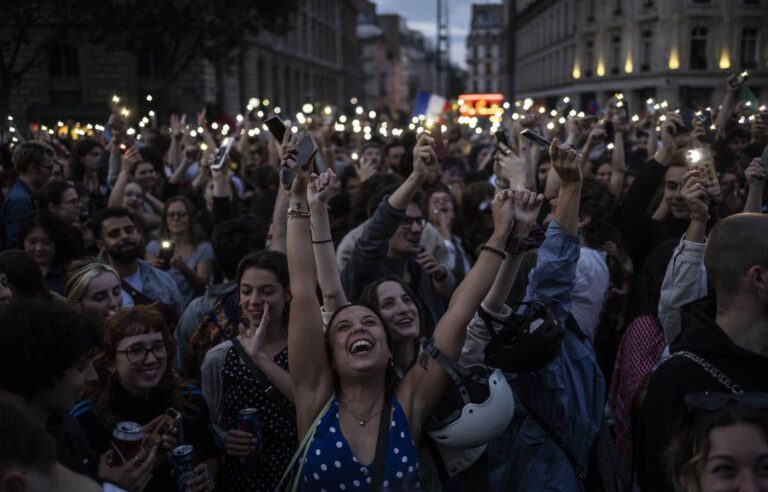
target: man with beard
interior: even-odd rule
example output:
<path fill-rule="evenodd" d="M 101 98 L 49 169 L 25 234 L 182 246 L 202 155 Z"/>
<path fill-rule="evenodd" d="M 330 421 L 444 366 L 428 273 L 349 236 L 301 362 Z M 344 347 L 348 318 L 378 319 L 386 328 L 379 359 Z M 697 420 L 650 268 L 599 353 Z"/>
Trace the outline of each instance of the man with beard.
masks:
<path fill-rule="evenodd" d="M 122 286 L 123 307 L 146 304 L 157 303 L 172 331 L 184 308 L 184 302 L 174 280 L 168 273 L 154 267 L 148 262 L 143 260 L 144 253 L 139 234 L 135 226 L 133 215 L 127 209 L 120 207 L 111 207 L 98 212 L 93 221 L 94 234 L 97 238 L 97 246 L 101 252 L 99 260 L 110 265 L 120 274 Z"/>

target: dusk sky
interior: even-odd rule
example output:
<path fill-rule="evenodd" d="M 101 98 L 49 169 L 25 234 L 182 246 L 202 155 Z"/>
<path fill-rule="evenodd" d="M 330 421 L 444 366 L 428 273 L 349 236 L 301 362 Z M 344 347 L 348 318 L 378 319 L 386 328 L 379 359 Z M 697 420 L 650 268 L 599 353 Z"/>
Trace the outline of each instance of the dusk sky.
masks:
<path fill-rule="evenodd" d="M 377 13 L 396 13 L 404 17 L 407 21 L 407 25 L 412 29 L 421 30 L 436 46 L 436 34 L 437 0 L 373 0 L 377 5 Z M 501 0 L 444 0 L 444 5 L 448 4 L 449 11 L 450 49 L 450 57 L 452 62 L 464 68 L 466 67 L 466 37 L 470 29 L 471 15 L 471 5 L 479 3 L 501 3 Z"/>

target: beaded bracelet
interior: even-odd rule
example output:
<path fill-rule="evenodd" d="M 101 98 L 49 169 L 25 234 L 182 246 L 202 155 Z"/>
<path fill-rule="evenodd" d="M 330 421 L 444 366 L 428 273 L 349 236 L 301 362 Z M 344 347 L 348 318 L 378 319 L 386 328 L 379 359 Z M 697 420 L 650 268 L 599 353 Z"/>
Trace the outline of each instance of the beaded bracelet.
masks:
<path fill-rule="evenodd" d="M 479 249 L 483 250 L 496 254 L 502 258 L 502 260 L 506 260 L 507 256 L 506 253 L 498 249 L 491 247 L 487 245 L 482 245 Z"/>
<path fill-rule="evenodd" d="M 292 217 L 309 218 L 311 215 L 309 210 L 306 210 L 302 208 L 298 208 L 289 207 L 287 211 L 287 215 L 288 217 Z"/>

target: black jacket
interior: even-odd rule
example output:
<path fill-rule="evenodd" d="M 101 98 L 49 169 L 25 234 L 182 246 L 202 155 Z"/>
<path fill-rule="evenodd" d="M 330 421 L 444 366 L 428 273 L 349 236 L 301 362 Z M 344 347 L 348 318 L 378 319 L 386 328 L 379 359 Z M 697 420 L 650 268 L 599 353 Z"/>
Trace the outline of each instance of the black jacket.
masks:
<path fill-rule="evenodd" d="M 672 492 L 673 488 L 664 457 L 675 431 L 679 428 L 686 410 L 684 399 L 686 394 L 703 391 L 730 392 L 725 386 L 694 361 L 681 357 L 674 357 L 661 364 L 651 377 L 647 393 L 641 409 L 636 436 L 636 468 L 641 491 Z M 688 351 L 694 353 L 716 367 L 734 383 L 739 385 L 746 391 L 768 391 L 768 357 L 738 347 L 715 322 L 716 304 L 713 297 L 708 297 L 681 307 L 681 334 L 670 347 L 670 352 Z"/>

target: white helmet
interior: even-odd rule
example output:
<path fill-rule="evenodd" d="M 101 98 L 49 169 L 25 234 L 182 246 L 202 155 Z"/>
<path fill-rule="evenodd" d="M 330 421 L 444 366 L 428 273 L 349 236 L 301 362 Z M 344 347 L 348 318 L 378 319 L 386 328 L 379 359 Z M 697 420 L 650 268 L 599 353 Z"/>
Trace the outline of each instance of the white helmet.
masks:
<path fill-rule="evenodd" d="M 494 370 L 483 364 L 475 364 L 463 368 L 444 356 L 428 342 L 421 341 L 425 351 L 434 357 L 443 367 L 453 383 L 443 396 L 424 425 L 424 430 L 437 443 L 452 448 L 471 448 L 485 444 L 493 440 L 506 430 L 514 415 L 515 402 L 513 393 L 502 371 L 498 369 Z"/>

